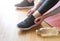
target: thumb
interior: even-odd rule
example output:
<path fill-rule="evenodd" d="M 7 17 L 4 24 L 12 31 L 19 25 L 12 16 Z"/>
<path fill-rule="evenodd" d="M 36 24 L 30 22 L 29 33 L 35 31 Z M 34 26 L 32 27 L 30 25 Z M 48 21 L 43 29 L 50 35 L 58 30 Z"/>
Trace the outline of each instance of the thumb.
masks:
<path fill-rule="evenodd" d="M 34 22 L 37 24 L 37 22 L 38 24 L 41 19 L 40 17 L 39 17 L 37 18 L 36 18 Z"/>

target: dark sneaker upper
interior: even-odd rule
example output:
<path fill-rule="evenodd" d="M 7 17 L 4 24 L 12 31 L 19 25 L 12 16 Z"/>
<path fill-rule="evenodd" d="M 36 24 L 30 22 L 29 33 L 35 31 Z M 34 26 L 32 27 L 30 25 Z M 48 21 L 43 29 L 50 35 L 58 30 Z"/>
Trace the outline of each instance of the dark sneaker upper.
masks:
<path fill-rule="evenodd" d="M 20 8 L 25 7 L 34 6 L 34 2 L 33 0 L 30 4 L 27 0 L 26 0 L 22 1 L 22 2 L 15 5 L 17 7 L 22 7 Z"/>
<path fill-rule="evenodd" d="M 18 24 L 16 25 L 20 28 L 28 28 L 35 24 L 34 21 L 35 18 L 31 15 L 29 15 L 26 19 Z"/>

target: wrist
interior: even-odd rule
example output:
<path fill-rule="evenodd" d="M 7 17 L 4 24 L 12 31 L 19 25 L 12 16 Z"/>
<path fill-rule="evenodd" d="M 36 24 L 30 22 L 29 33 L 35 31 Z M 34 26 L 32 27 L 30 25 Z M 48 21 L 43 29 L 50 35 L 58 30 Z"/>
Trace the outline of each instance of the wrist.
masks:
<path fill-rule="evenodd" d="M 34 8 L 35 12 L 38 8 L 39 7 L 34 6 L 33 10 Z"/>
<path fill-rule="evenodd" d="M 43 20 L 44 19 L 48 17 L 46 15 L 42 15 Z"/>

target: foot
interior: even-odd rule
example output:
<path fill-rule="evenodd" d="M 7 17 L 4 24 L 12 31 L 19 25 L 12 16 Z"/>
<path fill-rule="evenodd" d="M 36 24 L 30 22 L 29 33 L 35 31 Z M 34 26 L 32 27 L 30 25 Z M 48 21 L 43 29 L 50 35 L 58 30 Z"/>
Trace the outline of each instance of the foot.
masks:
<path fill-rule="evenodd" d="M 34 1 L 31 2 L 31 3 L 26 0 L 22 1 L 22 2 L 15 5 L 18 9 L 30 8 L 32 8 L 34 5 Z"/>
<path fill-rule="evenodd" d="M 34 21 L 35 19 L 33 15 L 29 15 L 26 19 L 18 24 L 16 25 L 22 30 L 28 30 L 32 28 L 33 26 L 34 25 L 35 25 Z"/>

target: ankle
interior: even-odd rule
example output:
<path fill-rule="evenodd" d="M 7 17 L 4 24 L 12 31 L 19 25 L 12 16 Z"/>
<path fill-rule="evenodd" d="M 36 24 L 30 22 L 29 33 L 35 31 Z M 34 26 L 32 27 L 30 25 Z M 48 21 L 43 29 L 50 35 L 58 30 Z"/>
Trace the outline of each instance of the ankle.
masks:
<path fill-rule="evenodd" d="M 32 14 L 36 19 L 38 17 L 42 15 L 37 11 L 36 12 Z"/>

